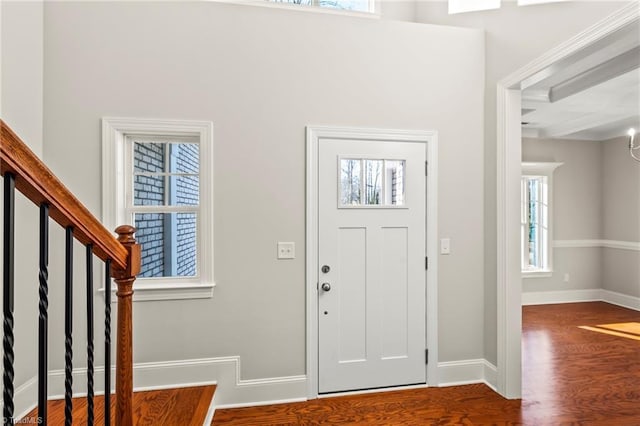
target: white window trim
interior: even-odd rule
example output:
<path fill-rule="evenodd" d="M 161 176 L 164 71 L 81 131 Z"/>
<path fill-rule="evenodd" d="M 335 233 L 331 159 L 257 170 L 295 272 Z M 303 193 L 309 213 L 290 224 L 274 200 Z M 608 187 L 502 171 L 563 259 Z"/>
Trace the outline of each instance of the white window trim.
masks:
<path fill-rule="evenodd" d="M 481 11 L 499 9 L 501 6 L 501 0 L 448 0 L 448 14 L 454 14 Z"/>
<path fill-rule="evenodd" d="M 166 120 L 131 118 L 115 118 L 107 117 L 102 120 L 103 222 L 109 230 L 132 221 L 126 214 L 126 168 L 125 153 L 127 135 L 194 137 L 198 139 L 201 165 L 200 172 L 200 198 L 200 206 L 198 238 L 199 273 L 198 277 L 141 279 L 134 283 L 134 301 L 193 299 L 211 297 L 215 286 L 213 268 L 213 123 L 205 121 Z M 104 292 L 104 287 L 99 290 Z M 114 285 L 112 291 L 116 290 Z"/>
<path fill-rule="evenodd" d="M 522 6 L 535 5 L 542 4 L 555 3 L 569 1 L 567 0 L 517 0 L 517 2 L 518 6 Z"/>
<path fill-rule="evenodd" d="M 544 176 L 547 180 L 547 194 L 548 200 L 547 215 L 548 227 L 545 251 L 547 254 L 547 267 L 543 269 L 529 271 L 521 270 L 522 278 L 548 278 L 553 276 L 553 231 L 554 227 L 553 212 L 553 194 L 554 190 L 553 179 L 553 172 L 564 163 L 560 162 L 522 162 L 521 176 Z"/>
<path fill-rule="evenodd" d="M 266 0 L 208 0 L 216 2 L 238 4 L 242 5 L 263 7 L 284 9 L 315 13 L 352 16 L 366 18 L 373 18 L 377 19 L 381 18 L 381 0 L 370 0 L 373 10 L 368 12 L 334 9 L 325 7 L 321 7 L 317 5 L 303 5 L 293 4 L 274 2 Z"/>

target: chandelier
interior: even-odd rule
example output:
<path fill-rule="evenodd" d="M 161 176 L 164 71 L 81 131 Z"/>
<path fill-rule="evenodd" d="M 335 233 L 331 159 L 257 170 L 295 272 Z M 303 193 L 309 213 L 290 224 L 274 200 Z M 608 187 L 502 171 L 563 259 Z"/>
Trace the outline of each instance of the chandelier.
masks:
<path fill-rule="evenodd" d="M 632 158 L 637 161 L 640 162 L 640 156 L 636 156 L 638 155 L 633 152 L 640 149 L 640 145 L 636 146 L 634 141 L 636 132 L 634 128 L 630 128 L 628 132 L 629 138 L 629 152 Z"/>

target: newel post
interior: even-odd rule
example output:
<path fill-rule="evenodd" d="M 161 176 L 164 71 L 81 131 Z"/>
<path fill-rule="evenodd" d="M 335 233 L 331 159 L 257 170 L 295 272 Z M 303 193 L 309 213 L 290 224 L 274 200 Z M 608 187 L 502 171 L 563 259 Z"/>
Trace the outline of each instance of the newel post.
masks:
<path fill-rule="evenodd" d="M 127 269 L 114 269 L 112 275 L 117 285 L 116 295 L 118 299 L 116 363 L 116 426 L 133 426 L 133 408 L 132 404 L 133 394 L 133 366 L 132 347 L 133 343 L 132 326 L 132 306 L 133 284 L 140 270 L 141 260 L 141 246 L 137 244 L 134 235 L 136 229 L 128 225 L 121 225 L 115 231 L 118 235 L 118 240 L 128 251 Z"/>

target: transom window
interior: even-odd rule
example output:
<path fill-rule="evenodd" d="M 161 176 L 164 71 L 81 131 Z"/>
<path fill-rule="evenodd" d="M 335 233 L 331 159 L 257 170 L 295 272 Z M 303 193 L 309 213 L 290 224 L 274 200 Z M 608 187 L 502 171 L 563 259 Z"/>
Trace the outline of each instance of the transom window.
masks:
<path fill-rule="evenodd" d="M 343 208 L 356 207 L 400 207 L 405 205 L 405 160 L 387 159 L 339 158 L 339 207 Z"/>
<path fill-rule="evenodd" d="M 264 0 L 268 2 L 298 5 L 315 6 L 329 9 L 350 11 L 365 12 L 374 12 L 374 0 Z"/>

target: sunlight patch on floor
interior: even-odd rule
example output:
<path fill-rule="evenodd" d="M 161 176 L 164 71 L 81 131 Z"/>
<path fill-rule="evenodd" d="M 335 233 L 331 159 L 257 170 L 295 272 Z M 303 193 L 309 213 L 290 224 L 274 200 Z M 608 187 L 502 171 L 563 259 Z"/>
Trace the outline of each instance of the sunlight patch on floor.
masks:
<path fill-rule="evenodd" d="M 593 331 L 616 336 L 623 337 L 631 339 L 640 341 L 640 322 L 628 322 L 626 323 L 621 323 L 605 324 L 593 326 L 579 326 L 579 328 L 586 330 Z"/>

